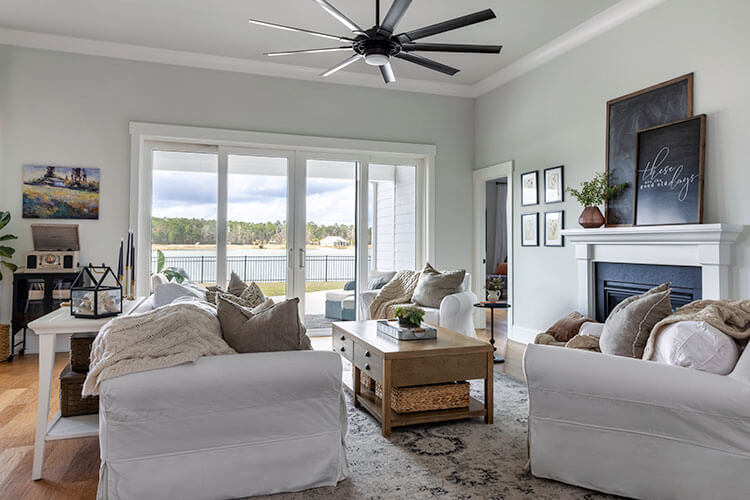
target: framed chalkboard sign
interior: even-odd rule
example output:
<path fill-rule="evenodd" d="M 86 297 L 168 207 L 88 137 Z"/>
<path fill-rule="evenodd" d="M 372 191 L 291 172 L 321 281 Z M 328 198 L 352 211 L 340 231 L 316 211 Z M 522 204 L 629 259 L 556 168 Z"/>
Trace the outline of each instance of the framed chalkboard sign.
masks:
<path fill-rule="evenodd" d="M 634 211 L 637 225 L 652 225 L 702 223 L 703 190 L 705 159 L 706 115 L 699 115 L 695 117 L 665 125 L 639 131 L 637 136 L 636 153 L 637 162 L 635 190 L 636 194 Z"/>
<path fill-rule="evenodd" d="M 636 136 L 638 131 L 691 117 L 693 113 L 693 73 L 608 101 L 607 106 L 607 169 L 610 185 L 627 184 L 626 188 L 606 202 L 606 226 L 629 226 L 635 224 L 634 204 L 635 194 Z"/>

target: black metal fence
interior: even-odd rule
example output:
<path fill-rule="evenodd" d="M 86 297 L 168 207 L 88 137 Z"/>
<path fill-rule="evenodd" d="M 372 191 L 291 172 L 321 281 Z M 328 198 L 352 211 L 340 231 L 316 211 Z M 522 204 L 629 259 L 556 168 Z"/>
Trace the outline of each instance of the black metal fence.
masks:
<path fill-rule="evenodd" d="M 288 272 L 286 255 L 244 255 L 244 256 L 227 256 L 227 274 L 234 272 L 245 281 L 253 281 L 261 283 L 286 281 Z M 305 261 L 305 276 L 307 281 L 321 282 L 354 280 L 355 275 L 356 259 L 354 255 L 307 255 Z M 216 283 L 217 265 L 217 256 L 165 256 L 165 267 L 172 267 L 184 269 L 190 279 L 202 283 Z M 154 255 L 151 264 L 151 271 L 156 273 L 157 259 Z"/>

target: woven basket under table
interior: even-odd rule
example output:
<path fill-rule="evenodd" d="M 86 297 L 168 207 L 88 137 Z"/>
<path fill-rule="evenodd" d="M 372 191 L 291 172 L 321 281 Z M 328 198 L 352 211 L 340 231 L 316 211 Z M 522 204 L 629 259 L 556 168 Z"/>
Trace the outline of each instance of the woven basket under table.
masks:
<path fill-rule="evenodd" d="M 97 333 L 74 333 L 70 339 L 70 364 L 73 371 L 86 373 L 89 369 L 91 348 Z"/>
<path fill-rule="evenodd" d="M 461 381 L 444 384 L 439 384 L 405 387 L 393 387 L 391 393 L 391 409 L 399 414 L 448 409 L 465 408 L 469 406 L 470 396 L 470 386 L 468 382 Z M 362 385 L 371 390 L 375 390 L 376 396 L 382 399 L 382 385 L 362 373 L 361 380 Z"/>
<path fill-rule="evenodd" d="M 91 414 L 96 414 L 99 410 L 99 396 L 81 397 L 82 389 L 86 374 L 73 371 L 69 363 L 63 370 L 60 375 L 60 408 L 62 417 L 66 417 Z"/>

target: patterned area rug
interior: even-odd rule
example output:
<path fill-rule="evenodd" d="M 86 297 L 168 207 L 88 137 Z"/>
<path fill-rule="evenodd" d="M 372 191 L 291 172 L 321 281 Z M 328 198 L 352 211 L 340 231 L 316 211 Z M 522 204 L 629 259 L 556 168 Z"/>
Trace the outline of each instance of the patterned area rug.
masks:
<path fill-rule="evenodd" d="M 556 482 L 532 477 L 524 468 L 527 461 L 526 436 L 528 408 L 528 395 L 526 386 L 496 371 L 494 388 L 495 413 L 493 425 L 486 425 L 479 419 L 407 427 L 394 429 L 390 439 L 383 438 L 377 421 L 367 413 L 353 408 L 349 396 L 349 429 L 347 437 L 347 452 L 351 476 L 334 487 L 318 488 L 296 493 L 274 495 L 266 498 L 290 500 L 317 499 L 480 499 L 484 500 L 515 499 L 608 499 L 613 497 Z M 481 399 L 482 382 L 472 385 L 472 394 Z"/>

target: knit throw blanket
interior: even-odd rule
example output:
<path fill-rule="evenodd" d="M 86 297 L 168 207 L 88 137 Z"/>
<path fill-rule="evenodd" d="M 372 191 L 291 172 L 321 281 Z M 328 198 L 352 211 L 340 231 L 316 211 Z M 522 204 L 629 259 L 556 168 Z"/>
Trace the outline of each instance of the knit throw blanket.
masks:
<path fill-rule="evenodd" d="M 380 290 L 370 306 L 370 319 L 384 319 L 393 317 L 395 313 L 394 309 L 398 305 L 406 304 L 410 302 L 421 273 L 418 271 L 399 271 L 385 286 L 383 286 Z"/>
<path fill-rule="evenodd" d="M 642 359 L 651 360 L 655 352 L 655 343 L 662 329 L 667 325 L 682 321 L 704 321 L 729 336 L 739 341 L 750 339 L 750 300 L 698 300 L 681 307 L 655 325 L 651 332 Z"/>
<path fill-rule="evenodd" d="M 146 313 L 115 318 L 103 326 L 92 345 L 90 367 L 82 391 L 83 396 L 98 394 L 101 381 L 128 374 L 164 368 L 195 361 L 204 356 L 230 354 L 236 353 L 222 338 L 220 324 L 214 307 L 207 303 L 195 301 L 173 303 Z"/>

